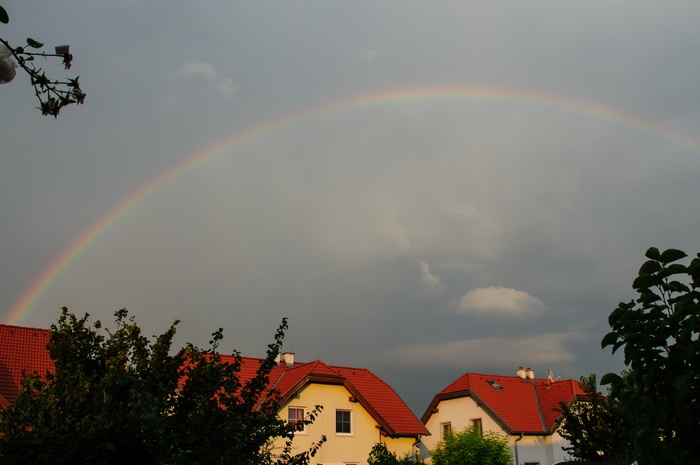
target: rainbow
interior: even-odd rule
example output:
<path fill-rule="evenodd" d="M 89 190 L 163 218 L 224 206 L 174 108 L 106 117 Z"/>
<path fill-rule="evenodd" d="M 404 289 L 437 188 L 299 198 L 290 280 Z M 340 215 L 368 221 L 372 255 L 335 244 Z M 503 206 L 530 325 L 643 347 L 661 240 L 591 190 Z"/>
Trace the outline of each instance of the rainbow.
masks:
<path fill-rule="evenodd" d="M 79 257 L 98 236 L 116 222 L 144 199 L 194 166 L 211 159 L 228 151 L 239 144 L 262 136 L 276 129 L 317 116 L 374 106 L 402 104 L 422 101 L 501 102 L 552 108 L 593 118 L 659 137 L 672 143 L 700 153 L 700 140 L 666 126 L 656 121 L 643 117 L 597 102 L 531 91 L 482 86 L 444 85 L 442 86 L 397 88 L 352 96 L 312 107 L 258 124 L 220 140 L 185 158 L 179 163 L 152 179 L 139 189 L 126 197 L 111 210 L 79 235 L 73 243 L 49 264 L 29 286 L 6 314 L 4 320 L 8 324 L 20 324 L 23 318 L 62 271 Z"/>

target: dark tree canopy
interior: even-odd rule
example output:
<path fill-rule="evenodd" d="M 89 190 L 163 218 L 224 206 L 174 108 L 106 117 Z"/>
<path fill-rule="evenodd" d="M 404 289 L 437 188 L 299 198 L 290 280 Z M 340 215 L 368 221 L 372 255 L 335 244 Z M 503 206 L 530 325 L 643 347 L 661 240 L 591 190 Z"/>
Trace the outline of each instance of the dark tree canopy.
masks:
<path fill-rule="evenodd" d="M 647 260 L 641 267 L 633 285 L 638 294 L 637 299 L 619 304 L 609 317 L 611 331 L 602 340 L 602 348 L 611 347 L 614 353 L 622 347 L 629 377 L 610 373 L 601 378 L 601 384 L 610 384 L 610 394 L 619 404 L 622 411 L 632 423 L 631 439 L 640 464 L 678 464 L 697 463 L 700 456 L 700 349 L 700 254 L 686 265 L 678 262 L 688 256 L 683 251 L 672 249 L 663 252 L 651 247 L 646 253 Z"/>
<path fill-rule="evenodd" d="M 627 464 L 631 462 L 634 454 L 629 438 L 631 426 L 625 415 L 621 412 L 617 401 L 598 392 L 596 375 L 592 374 L 588 377 L 581 377 L 580 382 L 586 394 L 586 398 L 575 402 L 570 405 L 565 403 L 560 404 L 562 416 L 561 426 L 558 431 L 561 436 L 569 442 L 570 446 L 562 448 L 570 455 L 577 460 L 586 461 L 616 461 Z"/>
<path fill-rule="evenodd" d="M 171 346 L 177 323 L 152 341 L 142 335 L 139 327 L 124 309 L 116 312 L 116 330 L 103 330 L 99 321 L 89 327 L 86 316 L 78 319 L 64 308 L 57 325 L 53 325 L 48 349 L 55 366 L 55 372 L 42 377 L 30 376 L 22 382 L 22 390 L 15 404 L 0 414 L 0 461 L 3 465 L 36 464 L 94 465 L 99 464 L 250 464 L 307 464 L 325 438 L 309 450 L 292 454 L 291 443 L 295 429 L 277 415 L 280 406 L 275 392 L 268 387 L 268 377 L 281 347 L 287 322 L 283 321 L 255 376 L 247 380 L 240 378 L 241 359 L 234 353 L 233 362 L 223 360 L 218 351 L 222 330 L 215 332 L 207 350 L 190 345 L 171 355 Z M 272 449 L 272 441 L 280 437 L 286 446 L 278 450 Z M 318 411 L 318 406 L 304 421 L 310 425 Z"/>

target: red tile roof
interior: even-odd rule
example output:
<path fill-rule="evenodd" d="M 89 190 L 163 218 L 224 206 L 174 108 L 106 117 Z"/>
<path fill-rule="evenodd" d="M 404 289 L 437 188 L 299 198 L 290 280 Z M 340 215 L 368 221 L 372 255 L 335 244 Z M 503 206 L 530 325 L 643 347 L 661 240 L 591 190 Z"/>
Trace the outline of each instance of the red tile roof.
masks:
<path fill-rule="evenodd" d="M 585 394 L 578 382 L 573 380 L 550 381 L 546 379 L 523 379 L 518 376 L 506 376 L 472 373 L 466 373 L 437 394 L 421 419 L 426 423 L 441 400 L 470 396 L 498 422 L 501 426 L 512 434 L 551 434 L 556 428 L 560 414 L 557 410 L 560 402 L 571 403 L 578 396 L 584 396 Z"/>
<path fill-rule="evenodd" d="M 344 386 L 376 421 L 384 433 L 391 436 L 410 436 L 425 435 L 429 433 L 395 391 L 386 383 L 367 369 L 327 365 L 319 360 L 307 363 L 298 363 L 288 366 L 283 362 L 273 367 L 269 377 L 270 386 L 279 392 L 282 403 L 293 396 L 308 383 L 334 384 Z M 14 403 L 20 388 L 20 381 L 24 373 L 46 373 L 54 368 L 46 347 L 51 331 L 47 330 L 4 325 L 0 325 L 0 406 Z M 247 357 L 241 357 L 240 381 L 244 382 L 254 377 L 262 359 Z M 222 355 L 222 361 L 233 362 L 233 356 Z"/>
<path fill-rule="evenodd" d="M 53 370 L 53 365 L 46 348 L 51 332 L 44 329 L 22 327 L 0 324 L 0 403 L 5 400 L 7 404 L 13 404 L 20 390 L 20 382 L 24 375 L 35 373 L 42 375 Z"/>

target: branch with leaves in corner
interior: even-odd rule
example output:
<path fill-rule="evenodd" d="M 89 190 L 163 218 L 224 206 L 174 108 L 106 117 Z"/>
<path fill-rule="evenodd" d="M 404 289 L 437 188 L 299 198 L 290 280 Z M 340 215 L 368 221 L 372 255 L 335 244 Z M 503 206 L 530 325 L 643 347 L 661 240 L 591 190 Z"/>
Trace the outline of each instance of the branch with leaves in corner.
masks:
<path fill-rule="evenodd" d="M 31 84 L 34 88 L 35 94 L 40 103 L 39 108 L 43 115 L 49 115 L 57 117 L 61 109 L 67 105 L 84 103 L 86 95 L 80 87 L 79 77 L 62 81 L 49 79 L 43 69 L 35 65 L 37 57 L 42 57 L 46 60 L 50 57 L 56 57 L 61 58 L 65 69 L 70 69 L 73 58 L 67 45 L 55 46 L 55 53 L 48 53 L 39 50 L 43 48 L 43 44 L 31 38 L 27 38 L 26 45 L 14 48 L 4 39 L 0 37 L 0 84 L 8 83 L 15 78 L 17 66 L 21 67 L 30 77 Z M 6 10 L 0 5 L 0 22 L 7 24 L 9 20 Z"/>
<path fill-rule="evenodd" d="M 635 299 L 619 303 L 608 319 L 611 329 L 601 342 L 602 348 L 611 347 L 613 353 L 622 348 L 627 372 L 622 375 L 610 373 L 603 376 L 601 384 L 610 384 L 610 396 L 615 399 L 621 410 L 632 426 L 629 437 L 633 445 L 638 463 L 642 465 L 698 463 L 700 455 L 700 315 L 700 253 L 685 264 L 686 252 L 676 249 L 668 249 L 662 252 L 658 248 L 652 247 L 645 252 L 646 261 L 642 264 L 632 286 L 639 296 Z"/>

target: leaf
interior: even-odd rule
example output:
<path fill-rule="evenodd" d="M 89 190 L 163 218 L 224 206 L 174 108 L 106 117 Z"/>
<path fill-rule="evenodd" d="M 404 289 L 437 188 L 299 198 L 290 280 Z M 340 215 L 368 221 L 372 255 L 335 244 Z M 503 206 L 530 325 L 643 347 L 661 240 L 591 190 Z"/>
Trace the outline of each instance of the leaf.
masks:
<path fill-rule="evenodd" d="M 626 305 L 622 303 L 609 315 L 608 320 L 610 326 L 614 326 L 614 325 L 628 309 Z"/>
<path fill-rule="evenodd" d="M 0 22 L 6 24 L 9 22 L 9 17 L 6 11 L 1 5 L 0 8 Z"/>
<path fill-rule="evenodd" d="M 658 276 L 664 278 L 671 276 L 675 274 L 683 274 L 687 273 L 687 266 L 680 264 L 671 264 L 658 273 Z"/>
<path fill-rule="evenodd" d="M 625 339 L 625 343 L 626 341 L 628 348 L 632 344 L 638 344 L 642 343 L 648 339 L 649 335 L 639 332 L 634 332 L 632 333 L 627 335 Z"/>
<path fill-rule="evenodd" d="M 658 261 L 654 260 L 648 260 L 641 266 L 639 270 L 638 275 L 648 274 L 652 274 L 660 270 L 662 266 Z"/>
<path fill-rule="evenodd" d="M 27 43 L 30 47 L 35 48 L 41 48 L 45 45 L 31 38 L 27 38 Z"/>
<path fill-rule="evenodd" d="M 606 335 L 601 342 L 601 347 L 604 348 L 610 345 L 613 345 L 618 339 L 618 334 L 614 332 L 611 332 L 607 334 Z"/>
<path fill-rule="evenodd" d="M 654 285 L 658 282 L 657 278 L 651 275 L 645 274 L 637 277 L 633 282 L 632 287 L 635 289 L 646 288 L 650 287 Z"/>
<path fill-rule="evenodd" d="M 661 255 L 659 251 L 656 247 L 650 247 L 646 252 L 645 256 L 650 259 L 653 260 L 659 260 L 661 259 Z"/>
<path fill-rule="evenodd" d="M 667 285 L 666 289 L 673 292 L 682 293 L 686 293 L 690 292 L 690 288 L 686 285 L 683 283 L 676 281 L 672 281 Z"/>
<path fill-rule="evenodd" d="M 617 383 L 622 381 L 622 378 L 618 375 L 614 373 L 607 373 L 602 377 L 600 381 L 600 385 L 605 385 Z"/>
<path fill-rule="evenodd" d="M 680 250 L 674 249 L 666 249 L 661 255 L 659 260 L 664 264 L 667 264 L 683 258 L 687 257 L 686 253 Z"/>

